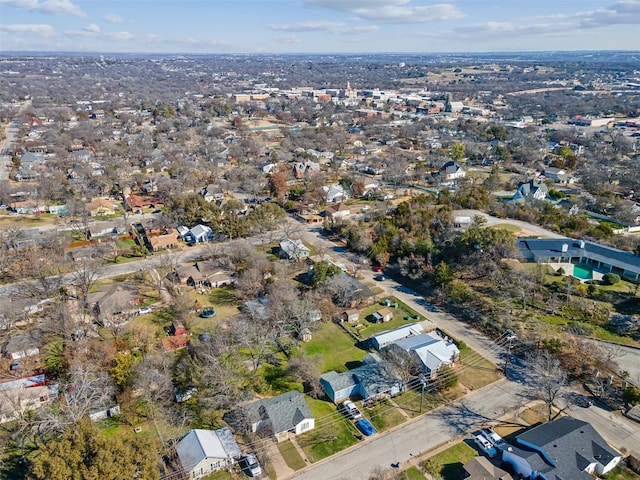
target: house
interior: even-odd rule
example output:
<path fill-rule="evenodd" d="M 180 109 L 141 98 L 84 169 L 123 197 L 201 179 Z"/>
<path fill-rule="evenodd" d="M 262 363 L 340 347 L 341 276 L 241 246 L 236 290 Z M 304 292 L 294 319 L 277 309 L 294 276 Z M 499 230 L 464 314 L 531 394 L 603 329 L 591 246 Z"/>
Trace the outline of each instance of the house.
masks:
<path fill-rule="evenodd" d="M 451 182 L 458 179 L 466 177 L 466 171 L 461 165 L 454 161 L 447 161 L 439 170 L 439 174 L 440 178 L 447 182 Z"/>
<path fill-rule="evenodd" d="M 589 423 L 569 417 L 563 417 L 538 426 L 518 435 L 515 442 L 502 451 L 502 461 L 511 466 L 515 474 L 525 479 L 576 479 L 592 480 L 594 475 L 604 475 L 617 466 L 622 459 L 621 454 L 611 448 Z"/>
<path fill-rule="evenodd" d="M 341 316 L 342 321 L 345 321 L 349 323 L 353 323 L 358 322 L 359 318 L 359 311 L 356 309 L 348 309 L 343 312 Z"/>
<path fill-rule="evenodd" d="M 529 203 L 535 200 L 544 200 L 548 194 L 548 189 L 545 183 L 537 179 L 533 179 L 526 182 L 521 182 L 518 186 L 511 200 L 512 202 L 521 203 Z"/>
<path fill-rule="evenodd" d="M 31 356 L 39 355 L 40 340 L 37 336 L 27 333 L 20 333 L 12 335 L 2 348 L 2 352 L 5 357 L 12 360 L 16 360 Z"/>
<path fill-rule="evenodd" d="M 179 237 L 177 230 L 172 228 L 165 233 L 160 235 L 150 236 L 148 238 L 152 251 L 155 252 L 168 249 L 177 247 L 180 244 Z"/>
<path fill-rule="evenodd" d="M 223 428 L 216 430 L 192 429 L 176 443 L 176 452 L 187 478 L 194 479 L 202 477 L 216 471 L 230 467 L 241 457 L 242 453 L 229 428 Z"/>
<path fill-rule="evenodd" d="M 351 216 L 351 211 L 350 207 L 343 203 L 338 204 L 329 206 L 325 209 L 324 214 L 327 217 L 333 220 L 341 218 L 343 219 Z"/>
<path fill-rule="evenodd" d="M 24 385 L 10 388 L 9 384 L 13 384 L 17 382 L 10 382 L 0 385 L 0 424 L 9 422 L 20 419 L 25 412 L 36 410 L 47 404 L 51 403 L 58 397 L 59 389 L 57 384 L 44 386 L 44 377 L 42 382 L 32 386 Z"/>
<path fill-rule="evenodd" d="M 213 230 L 208 225 L 198 224 L 192 228 L 186 233 L 183 235 L 183 239 L 190 244 L 201 243 L 213 241 L 214 237 Z"/>
<path fill-rule="evenodd" d="M 308 406 L 303 394 L 297 391 L 290 391 L 278 396 L 259 400 L 250 404 L 243 408 L 250 423 L 252 432 L 261 432 L 274 435 L 277 441 L 286 440 L 291 435 L 298 435 L 315 428 L 315 419 Z"/>
<path fill-rule="evenodd" d="M 601 272 L 612 272 L 629 281 L 640 283 L 640 256 L 635 254 L 589 241 L 568 239 L 518 239 L 517 244 L 521 259 L 538 263 L 557 263 L 578 264 Z"/>
<path fill-rule="evenodd" d="M 545 167 L 543 174 L 543 178 L 551 180 L 556 183 L 569 184 L 575 183 L 576 179 L 572 173 L 560 168 L 552 167 Z"/>
<path fill-rule="evenodd" d="M 212 261 L 201 261 L 191 265 L 180 265 L 175 271 L 170 273 L 170 280 L 174 283 L 185 283 L 192 287 L 202 287 L 215 288 L 235 283 L 236 280 L 233 272 L 219 267 L 218 264 Z"/>
<path fill-rule="evenodd" d="M 404 391 L 405 386 L 401 378 L 397 376 L 390 364 L 382 360 L 375 354 L 367 354 L 363 360 L 363 365 L 354 369 L 341 373 L 331 371 L 324 374 L 320 377 L 320 384 L 329 398 L 336 404 L 351 397 L 359 395 L 365 400 L 386 397 L 392 397 Z"/>
<path fill-rule="evenodd" d="M 280 257 L 293 261 L 299 261 L 308 258 L 310 254 L 310 249 L 304 245 L 304 243 L 299 239 L 292 240 L 287 238 L 281 241 L 279 245 L 279 249 Z"/>
<path fill-rule="evenodd" d="M 460 352 L 457 346 L 449 339 L 444 339 L 432 331 L 431 333 L 424 333 L 395 341 L 390 347 L 396 347 L 405 351 L 417 359 L 427 377 L 432 379 L 436 377 L 439 369 L 446 365 L 451 365 L 459 360 Z"/>
<path fill-rule="evenodd" d="M 144 197 L 134 194 L 125 195 L 124 200 L 124 206 L 128 211 L 132 211 L 141 210 L 145 208 L 158 208 L 164 205 L 163 201 L 159 198 L 155 197 Z"/>
<path fill-rule="evenodd" d="M 210 202 L 214 201 L 216 202 L 220 202 L 224 200 L 224 193 L 221 186 L 214 184 L 209 184 L 201 189 L 200 194 L 204 199 L 205 201 Z"/>
<path fill-rule="evenodd" d="M 312 340 L 312 336 L 311 331 L 307 328 L 305 327 L 300 331 L 299 336 L 300 340 L 304 342 L 309 342 Z"/>
<path fill-rule="evenodd" d="M 466 474 L 463 478 L 466 480 L 513 480 L 513 477 L 507 472 L 497 467 L 485 456 L 477 456 L 471 458 L 463 467 Z"/>
<path fill-rule="evenodd" d="M 373 318 L 377 324 L 378 323 L 387 322 L 393 319 L 393 313 L 390 309 L 385 307 L 373 313 Z"/>
<path fill-rule="evenodd" d="M 370 340 L 371 346 L 377 350 L 380 350 L 393 343 L 405 338 L 422 334 L 424 330 L 421 324 L 417 323 L 413 323 L 391 330 L 385 331 L 373 336 Z"/>
<path fill-rule="evenodd" d="M 104 287 L 95 292 L 89 293 L 86 299 L 86 305 L 93 313 L 96 322 L 104 325 L 107 322 L 113 322 L 124 321 L 133 316 L 135 311 L 140 302 L 140 297 L 135 282 L 121 282 Z"/>
<path fill-rule="evenodd" d="M 295 162 L 292 167 L 293 174 L 295 178 L 300 178 L 312 176 L 320 172 L 320 164 L 309 160 L 302 162 Z"/>
<path fill-rule="evenodd" d="M 326 203 L 333 203 L 344 202 L 349 198 L 349 194 L 345 190 L 340 184 L 335 184 L 333 185 L 323 186 L 322 189 L 324 193 Z"/>

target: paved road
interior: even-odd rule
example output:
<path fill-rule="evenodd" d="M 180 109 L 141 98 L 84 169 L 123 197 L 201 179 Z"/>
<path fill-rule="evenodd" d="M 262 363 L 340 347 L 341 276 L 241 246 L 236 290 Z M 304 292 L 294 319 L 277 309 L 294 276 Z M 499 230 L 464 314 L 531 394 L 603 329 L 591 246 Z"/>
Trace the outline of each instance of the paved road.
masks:
<path fill-rule="evenodd" d="M 467 395 L 463 400 L 448 405 L 391 431 L 376 435 L 352 448 L 342 452 L 293 476 L 294 479 L 309 480 L 346 479 L 367 479 L 376 467 L 389 468 L 392 463 L 410 461 L 412 457 L 422 454 L 478 428 L 489 419 L 497 418 L 507 411 L 519 407 L 522 403 L 521 386 L 513 382 L 503 381 Z"/>
<path fill-rule="evenodd" d="M 19 131 L 19 124 L 17 120 L 13 120 L 12 122 L 8 123 L 5 129 L 5 138 L 0 148 L 0 180 L 6 180 L 10 173 L 12 157 L 3 153 L 9 150 L 13 150 L 17 135 Z M 31 105 L 31 101 L 29 100 L 24 102 L 23 103 L 18 111 L 21 112 L 29 106 Z"/>

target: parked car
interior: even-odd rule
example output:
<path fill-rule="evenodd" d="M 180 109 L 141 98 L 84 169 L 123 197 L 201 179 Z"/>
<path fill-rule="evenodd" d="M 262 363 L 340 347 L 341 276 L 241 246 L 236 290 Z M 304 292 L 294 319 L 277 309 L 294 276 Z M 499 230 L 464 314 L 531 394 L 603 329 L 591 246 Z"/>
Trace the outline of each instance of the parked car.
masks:
<path fill-rule="evenodd" d="M 342 407 L 345 414 L 348 418 L 353 419 L 358 419 L 362 417 L 362 414 L 353 402 L 349 400 L 348 400 L 344 402 L 343 401 Z"/>
<path fill-rule="evenodd" d="M 592 406 L 593 405 L 593 401 L 586 397 L 582 395 L 578 395 L 580 396 L 576 397 L 575 402 L 576 405 L 584 408 L 588 408 Z"/>
<path fill-rule="evenodd" d="M 240 464 L 243 470 L 248 476 L 253 477 L 257 477 L 262 475 L 261 467 L 255 455 L 256 454 L 249 453 L 241 460 Z"/>
<path fill-rule="evenodd" d="M 490 441 L 485 438 L 484 436 L 480 435 L 475 435 L 474 442 L 482 453 L 486 454 L 488 457 L 492 458 L 497 455 L 497 451 Z"/>
<path fill-rule="evenodd" d="M 385 275 L 381 274 L 374 277 L 374 280 L 379 281 L 383 281 L 387 279 L 387 277 Z"/>
<path fill-rule="evenodd" d="M 491 442 L 496 448 L 503 448 L 506 444 L 505 440 L 499 435 L 491 428 L 483 428 L 481 431 L 481 435 Z"/>
<path fill-rule="evenodd" d="M 363 418 L 355 422 L 356 427 L 365 435 L 368 436 L 374 435 L 376 432 L 375 428 L 373 426 L 368 420 Z"/>
<path fill-rule="evenodd" d="M 374 272 L 378 272 L 378 273 L 382 271 L 382 267 L 378 265 L 374 265 L 372 268 L 372 269 Z"/>
<path fill-rule="evenodd" d="M 152 309 L 149 307 L 143 307 L 139 309 L 138 312 L 139 315 L 151 313 Z"/>

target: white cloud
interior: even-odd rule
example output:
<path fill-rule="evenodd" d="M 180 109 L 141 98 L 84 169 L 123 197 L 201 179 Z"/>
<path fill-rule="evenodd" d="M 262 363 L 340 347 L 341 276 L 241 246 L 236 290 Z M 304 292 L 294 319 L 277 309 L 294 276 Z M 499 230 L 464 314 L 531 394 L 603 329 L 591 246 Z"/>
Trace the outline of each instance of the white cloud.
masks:
<path fill-rule="evenodd" d="M 391 23 L 420 23 L 459 19 L 467 16 L 454 5 L 445 3 L 426 6 L 414 6 L 410 4 L 410 0 L 306 0 L 307 5 L 354 14 L 360 19 Z"/>
<path fill-rule="evenodd" d="M 107 13 L 102 16 L 103 20 L 109 23 L 115 24 L 130 23 L 127 19 L 118 14 L 112 13 Z"/>
<path fill-rule="evenodd" d="M 95 23 L 91 23 L 83 28 L 84 31 L 92 33 L 97 33 L 101 31 L 100 27 L 96 24 Z"/>
<path fill-rule="evenodd" d="M 349 35 L 376 31 L 380 28 L 374 25 L 370 26 L 353 26 L 340 22 L 312 21 L 303 22 L 286 24 L 271 24 L 267 26 L 272 30 L 290 32 L 324 32 L 343 35 Z"/>
<path fill-rule="evenodd" d="M 46 0 L 42 1 L 38 0 L 0 0 L 0 2 L 14 6 L 14 7 L 47 14 L 58 15 L 70 15 L 80 17 L 85 17 L 86 15 L 80 8 L 80 7 L 69 0 Z"/>
<path fill-rule="evenodd" d="M 51 25 L 43 24 L 13 24 L 11 25 L 0 25 L 0 30 L 13 33 L 24 33 L 44 37 L 52 37 L 56 35 L 55 29 Z"/>
<path fill-rule="evenodd" d="M 278 43 L 287 44 L 300 44 L 302 40 L 295 35 L 291 34 L 289 35 L 283 35 L 275 37 L 275 39 Z"/>

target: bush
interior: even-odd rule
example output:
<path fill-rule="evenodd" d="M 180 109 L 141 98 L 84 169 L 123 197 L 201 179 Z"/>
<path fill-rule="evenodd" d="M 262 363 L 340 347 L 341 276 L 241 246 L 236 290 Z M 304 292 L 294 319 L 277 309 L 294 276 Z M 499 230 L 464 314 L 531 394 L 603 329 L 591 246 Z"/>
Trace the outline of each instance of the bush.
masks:
<path fill-rule="evenodd" d="M 624 401 L 631 405 L 635 405 L 640 403 L 640 389 L 634 386 L 630 386 L 625 389 L 622 396 L 623 396 Z"/>
<path fill-rule="evenodd" d="M 561 276 L 566 274 L 566 273 L 563 267 L 560 267 L 556 272 L 557 275 Z"/>
<path fill-rule="evenodd" d="M 615 285 L 619 283 L 621 279 L 619 275 L 612 273 L 607 273 L 603 275 L 602 282 L 605 285 Z"/>

